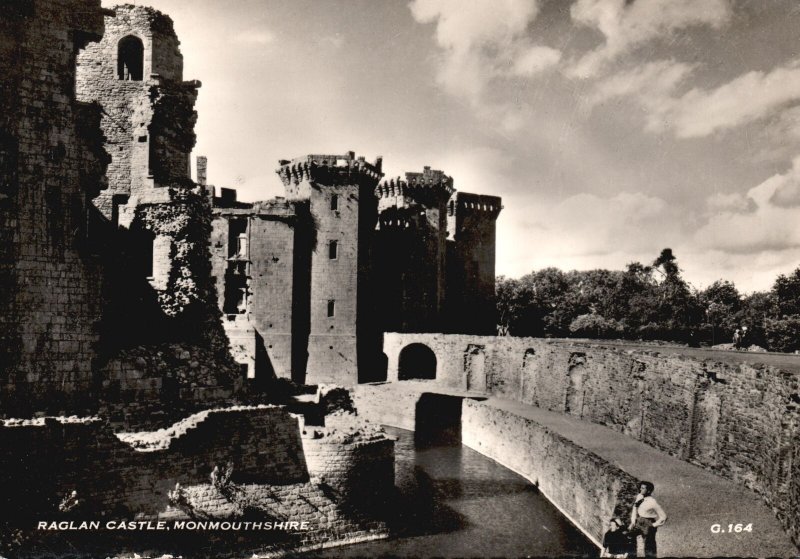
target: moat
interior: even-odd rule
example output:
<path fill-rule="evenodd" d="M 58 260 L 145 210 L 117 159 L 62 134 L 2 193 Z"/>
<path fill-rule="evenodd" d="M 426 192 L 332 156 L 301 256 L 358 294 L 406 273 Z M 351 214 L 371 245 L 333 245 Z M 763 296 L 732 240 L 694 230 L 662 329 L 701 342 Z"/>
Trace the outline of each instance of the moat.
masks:
<path fill-rule="evenodd" d="M 396 483 L 399 493 L 394 521 L 396 537 L 392 539 L 334 548 L 308 554 L 315 557 L 373 557 L 390 555 L 404 557 L 579 556 L 598 556 L 598 551 L 535 487 L 520 476 L 466 446 L 445 439 L 429 442 L 414 441 L 414 432 L 386 426 L 387 433 L 398 438 L 395 447 L 395 465 Z"/>

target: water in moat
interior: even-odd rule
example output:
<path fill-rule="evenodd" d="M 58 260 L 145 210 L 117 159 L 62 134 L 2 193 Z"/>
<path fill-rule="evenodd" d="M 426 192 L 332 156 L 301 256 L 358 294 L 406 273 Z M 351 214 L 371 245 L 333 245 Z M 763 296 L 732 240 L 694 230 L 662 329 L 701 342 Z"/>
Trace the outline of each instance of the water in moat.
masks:
<path fill-rule="evenodd" d="M 483 455 L 456 442 L 439 439 L 435 442 L 415 443 L 414 432 L 386 427 L 387 432 L 398 438 L 395 447 L 395 476 L 399 495 L 392 505 L 395 513 L 391 522 L 394 535 L 392 539 L 329 549 L 309 554 L 318 557 L 370 557 L 389 556 L 412 557 L 445 557 L 598 556 L 598 549 L 579 531 L 528 481 Z"/>

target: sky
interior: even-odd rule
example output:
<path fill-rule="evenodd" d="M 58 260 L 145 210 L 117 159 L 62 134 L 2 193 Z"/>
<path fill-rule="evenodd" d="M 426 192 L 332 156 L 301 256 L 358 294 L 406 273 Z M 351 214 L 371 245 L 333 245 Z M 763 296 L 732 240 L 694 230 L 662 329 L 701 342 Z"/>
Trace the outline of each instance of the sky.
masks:
<path fill-rule="evenodd" d="M 497 274 L 516 277 L 551 265 L 563 269 L 623 269 L 628 262 L 651 263 L 665 247 L 671 247 L 686 280 L 699 289 L 719 279 L 733 281 L 742 292 L 769 289 L 778 274 L 788 274 L 800 265 L 800 4 L 794 0 L 212 0 L 136 0 L 171 15 L 182 46 L 185 79 L 200 79 L 196 155 L 207 155 L 209 183 L 238 189 L 241 200 L 263 200 L 283 193 L 275 171 L 279 161 L 313 153 L 356 153 L 370 160 L 382 155 L 387 178 L 430 166 L 453 176 L 457 190 L 502 196 L 504 208 L 497 221 Z"/>

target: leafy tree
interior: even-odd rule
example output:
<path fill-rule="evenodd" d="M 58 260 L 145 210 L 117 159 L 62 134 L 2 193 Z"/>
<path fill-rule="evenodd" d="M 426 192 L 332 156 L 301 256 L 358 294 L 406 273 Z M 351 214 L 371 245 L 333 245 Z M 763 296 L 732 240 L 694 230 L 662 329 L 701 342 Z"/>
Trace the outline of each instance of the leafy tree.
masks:
<path fill-rule="evenodd" d="M 769 345 L 766 335 L 766 321 L 777 316 L 777 308 L 773 294 L 769 292 L 755 292 L 743 298 L 739 312 L 735 316 L 735 320 L 737 327 L 744 326 L 748 326 L 748 335 L 747 344 L 755 344 L 767 348 L 772 349 Z"/>
<path fill-rule="evenodd" d="M 800 315 L 795 315 L 779 319 L 767 319 L 765 322 L 765 334 L 770 351 L 789 352 L 800 350 Z"/>
<path fill-rule="evenodd" d="M 718 280 L 699 293 L 699 301 L 705 313 L 703 328 L 704 332 L 704 340 L 714 344 L 731 342 L 734 331 L 739 325 L 737 315 L 742 307 L 742 298 L 734 284 L 728 281 Z"/>
<path fill-rule="evenodd" d="M 585 314 L 579 316 L 572 321 L 569 328 L 572 334 L 579 337 L 594 338 L 617 338 L 622 335 L 624 328 L 622 324 L 612 319 L 607 319 L 600 315 L 596 314 Z"/>
<path fill-rule="evenodd" d="M 789 276 L 779 275 L 774 284 L 772 290 L 779 316 L 785 316 L 800 315 L 800 267 L 793 271 Z"/>

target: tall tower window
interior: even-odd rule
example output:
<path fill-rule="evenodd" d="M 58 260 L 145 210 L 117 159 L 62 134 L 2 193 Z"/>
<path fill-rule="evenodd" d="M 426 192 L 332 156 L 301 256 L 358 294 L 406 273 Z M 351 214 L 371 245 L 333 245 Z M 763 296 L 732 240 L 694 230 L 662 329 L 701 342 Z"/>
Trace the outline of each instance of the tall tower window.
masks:
<path fill-rule="evenodd" d="M 333 194 L 331 195 L 330 204 L 330 210 L 334 211 L 338 211 L 339 209 L 339 195 L 337 194 Z"/>
<path fill-rule="evenodd" d="M 333 260 L 338 258 L 338 242 L 339 241 L 333 240 L 329 242 L 329 259 Z"/>
<path fill-rule="evenodd" d="M 144 61 L 144 47 L 142 41 L 138 37 L 132 36 L 126 36 L 118 43 L 118 54 L 117 61 L 118 79 L 125 81 L 139 81 L 143 80 Z"/>
<path fill-rule="evenodd" d="M 335 316 L 335 300 L 328 300 L 327 305 L 327 317 L 331 318 Z"/>

